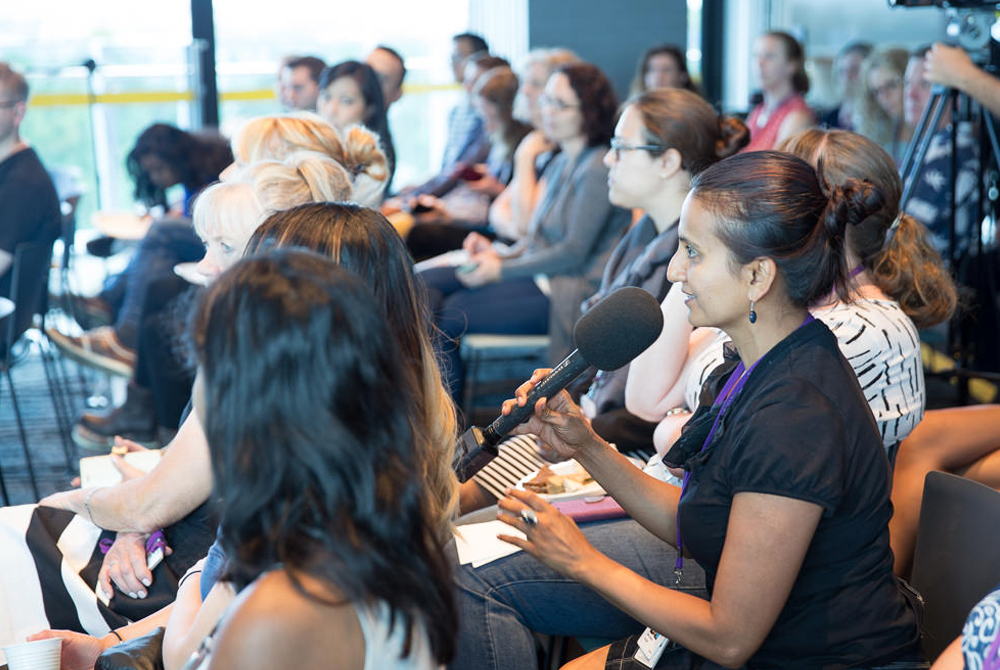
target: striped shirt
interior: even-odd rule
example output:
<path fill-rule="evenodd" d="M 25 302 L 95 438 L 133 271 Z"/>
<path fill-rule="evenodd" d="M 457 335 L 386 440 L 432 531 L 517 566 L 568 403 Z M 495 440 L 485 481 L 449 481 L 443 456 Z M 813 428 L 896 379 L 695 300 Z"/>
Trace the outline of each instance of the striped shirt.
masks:
<path fill-rule="evenodd" d="M 914 324 L 895 301 L 860 298 L 848 304 L 839 302 L 830 307 L 813 310 L 814 316 L 825 323 L 837 338 L 840 350 L 854 370 L 878 425 L 884 446 L 888 449 L 906 437 L 922 418 L 925 404 L 925 391 L 918 333 Z M 685 399 L 690 409 L 696 408 L 703 384 L 713 369 L 723 362 L 723 347 L 729 338 L 720 331 L 720 335 L 693 359 L 685 385 Z"/>

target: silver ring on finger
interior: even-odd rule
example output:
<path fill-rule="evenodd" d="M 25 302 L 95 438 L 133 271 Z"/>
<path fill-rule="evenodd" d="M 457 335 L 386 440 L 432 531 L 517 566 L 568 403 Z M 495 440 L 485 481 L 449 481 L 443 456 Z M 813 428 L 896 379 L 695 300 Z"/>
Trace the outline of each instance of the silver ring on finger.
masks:
<path fill-rule="evenodd" d="M 533 528 L 537 526 L 538 522 L 537 516 L 534 510 L 530 508 L 525 508 L 520 511 L 519 517 L 530 527 Z"/>

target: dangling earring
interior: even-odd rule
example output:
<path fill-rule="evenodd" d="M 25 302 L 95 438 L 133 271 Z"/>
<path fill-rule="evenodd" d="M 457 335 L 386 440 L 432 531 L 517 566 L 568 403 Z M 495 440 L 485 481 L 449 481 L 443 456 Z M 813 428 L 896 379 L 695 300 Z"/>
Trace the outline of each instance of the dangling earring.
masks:
<path fill-rule="evenodd" d="M 750 309 L 749 314 L 749 321 L 752 325 L 756 322 L 757 318 L 757 314 L 754 308 L 754 301 L 751 301 Z"/>

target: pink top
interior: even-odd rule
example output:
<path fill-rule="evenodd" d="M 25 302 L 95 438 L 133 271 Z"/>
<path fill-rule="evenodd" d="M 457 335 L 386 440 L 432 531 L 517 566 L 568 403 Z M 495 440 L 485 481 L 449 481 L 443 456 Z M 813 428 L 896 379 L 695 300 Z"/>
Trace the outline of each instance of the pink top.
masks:
<path fill-rule="evenodd" d="M 813 113 L 800 94 L 793 94 L 784 99 L 769 115 L 764 115 L 764 103 L 760 103 L 751 111 L 746 122 L 751 134 L 751 141 L 742 151 L 753 151 L 773 149 L 777 143 L 778 135 L 782 125 L 787 116 L 793 112 L 804 111 L 812 117 Z"/>

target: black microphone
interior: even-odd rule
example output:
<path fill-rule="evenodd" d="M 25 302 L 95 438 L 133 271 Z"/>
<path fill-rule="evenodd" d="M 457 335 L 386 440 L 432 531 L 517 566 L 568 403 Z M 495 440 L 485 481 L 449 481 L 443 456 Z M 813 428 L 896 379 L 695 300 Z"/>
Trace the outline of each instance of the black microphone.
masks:
<path fill-rule="evenodd" d="M 95 60 L 91 58 L 87 58 L 89 59 L 84 60 L 80 65 L 88 70 L 88 72 L 92 74 L 98 67 Z"/>
<path fill-rule="evenodd" d="M 473 426 L 461 436 L 457 445 L 454 466 L 459 481 L 464 483 L 498 454 L 497 444 L 519 424 L 527 420 L 533 414 L 535 405 L 541 397 L 551 397 L 564 388 L 590 366 L 603 371 L 617 370 L 627 364 L 651 345 L 658 338 L 663 326 L 663 316 L 658 303 L 652 295 L 638 287 L 623 287 L 614 291 L 597 303 L 578 320 L 574 328 L 574 341 L 577 348 L 532 389 L 524 406 L 515 406 L 508 415 L 498 417 L 485 430 Z"/>

